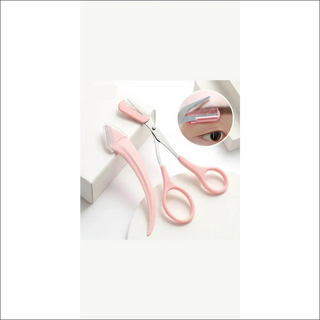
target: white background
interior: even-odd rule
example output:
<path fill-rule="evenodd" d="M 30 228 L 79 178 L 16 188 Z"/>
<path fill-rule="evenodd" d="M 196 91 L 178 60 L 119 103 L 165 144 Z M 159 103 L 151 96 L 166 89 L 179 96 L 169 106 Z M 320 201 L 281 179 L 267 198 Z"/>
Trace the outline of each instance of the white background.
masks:
<path fill-rule="evenodd" d="M 154 242 L 110 240 L 99 241 L 79 240 L 78 257 L 79 261 L 78 274 L 78 315 L 80 319 L 115 319 L 119 318 L 140 319 L 178 319 L 240 319 L 243 315 L 243 241 L 164 241 Z M 79 14 L 79 91 L 88 81 L 135 79 L 133 80 L 156 79 L 243 79 L 243 6 L 241 2 L 213 1 L 163 2 L 159 1 L 143 2 L 82 1 L 78 4 Z M 128 165 L 112 185 L 100 198 L 102 213 L 79 201 L 79 239 L 91 238 L 96 228 L 99 239 L 111 236 L 121 239 L 126 232 L 130 213 L 143 196 L 143 192 L 120 183 L 121 179 L 133 177 Z M 155 97 L 154 93 L 147 99 L 152 98 L 154 107 L 157 111 L 157 123 L 177 151 L 192 161 L 204 165 L 212 163 L 225 169 L 242 170 L 242 160 L 241 151 L 228 152 L 223 145 L 208 149 L 203 157 L 198 158 L 198 147 L 186 148 L 174 118 L 166 114 L 174 111 L 163 106 L 168 102 L 163 93 Z M 145 162 L 153 184 L 157 184 L 161 177 L 154 153 L 150 152 L 153 143 L 150 138 L 139 151 Z M 161 153 L 171 175 L 183 169 L 175 159 L 165 151 Z M 119 211 L 108 210 L 108 205 L 120 192 L 126 200 L 118 204 Z M 170 100 L 175 109 L 180 99 L 177 95 L 176 101 Z M 96 216 L 100 223 L 96 223 L 89 215 Z"/>

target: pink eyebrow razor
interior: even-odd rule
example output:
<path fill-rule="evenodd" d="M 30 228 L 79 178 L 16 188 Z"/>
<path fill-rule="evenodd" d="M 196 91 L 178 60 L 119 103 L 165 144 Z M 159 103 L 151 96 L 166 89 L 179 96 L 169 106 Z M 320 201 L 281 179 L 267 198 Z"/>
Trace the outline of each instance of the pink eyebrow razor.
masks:
<path fill-rule="evenodd" d="M 149 176 L 142 160 L 133 144 L 123 132 L 117 128 L 108 124 L 105 124 L 106 142 L 106 146 L 111 152 L 115 152 L 123 157 L 130 165 L 137 176 L 144 190 L 147 201 L 148 206 L 148 210 L 149 220 L 148 224 L 147 237 L 152 233 L 155 223 L 156 213 L 156 204 L 154 192 Z"/>
<path fill-rule="evenodd" d="M 220 112 L 218 108 L 214 108 L 207 112 L 206 108 L 200 109 L 204 104 L 210 100 L 210 96 L 208 96 L 204 98 L 196 101 L 184 107 L 179 111 L 178 116 L 178 124 L 180 125 L 184 123 L 189 123 L 193 124 L 198 123 L 205 123 L 218 121 L 220 117 Z M 192 112 L 192 114 L 188 113 Z"/>
<path fill-rule="evenodd" d="M 136 121 L 146 126 L 151 132 L 154 140 L 157 159 L 160 166 L 163 179 L 163 187 L 162 204 L 165 212 L 172 220 L 180 224 L 184 224 L 189 222 L 193 219 L 195 211 L 193 201 L 189 194 L 183 189 L 175 185 L 171 180 L 167 172 L 166 168 L 161 162 L 159 146 L 161 144 L 167 148 L 177 159 L 183 166 L 196 175 L 203 187 L 210 193 L 214 195 L 219 195 L 226 191 L 228 184 L 228 179 L 225 173 L 217 167 L 201 167 L 193 164 L 183 157 L 178 155 L 158 128 L 149 116 L 144 114 L 143 109 L 131 100 L 127 99 L 130 103 L 130 104 L 124 100 L 119 103 L 118 108 L 121 112 L 129 116 Z M 175 190 L 183 194 L 190 204 L 190 214 L 188 218 L 183 220 L 175 217 L 170 211 L 167 205 L 167 197 L 170 190 Z M 220 174 L 224 182 L 223 188 L 219 190 L 215 190 L 210 187 L 205 180 L 205 174 L 209 171 L 214 171 Z M 131 106 L 132 105 L 137 110 L 134 110 Z"/>

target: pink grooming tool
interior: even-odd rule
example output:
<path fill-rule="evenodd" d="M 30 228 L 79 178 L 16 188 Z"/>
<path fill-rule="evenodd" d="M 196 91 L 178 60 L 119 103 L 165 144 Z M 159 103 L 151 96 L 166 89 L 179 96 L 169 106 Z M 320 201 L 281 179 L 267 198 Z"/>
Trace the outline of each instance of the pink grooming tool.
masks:
<path fill-rule="evenodd" d="M 181 224 L 190 222 L 193 219 L 195 210 L 193 200 L 187 192 L 181 188 L 174 185 L 170 179 L 165 167 L 162 164 L 160 156 L 159 147 L 160 143 L 166 147 L 178 160 L 182 165 L 196 175 L 205 189 L 210 193 L 214 195 L 223 194 L 221 193 L 225 192 L 228 186 L 228 179 L 225 173 L 221 170 L 217 168 L 213 167 L 201 167 L 193 164 L 181 156 L 176 153 L 164 136 L 155 125 L 151 118 L 148 121 L 144 123 L 152 133 L 154 139 L 157 159 L 161 168 L 162 175 L 163 177 L 164 187 L 162 199 L 162 203 L 165 211 L 170 218 L 176 222 Z M 175 218 L 173 214 L 168 209 L 166 200 L 169 190 L 176 190 L 182 193 L 187 199 L 190 205 L 190 214 L 188 218 L 184 220 L 179 219 Z M 224 187 L 220 190 L 214 190 L 206 183 L 205 178 L 205 174 L 209 171 L 214 171 L 220 174 L 224 181 Z M 138 118 L 138 112 L 143 115 L 142 109 L 138 105 L 132 101 L 128 99 L 128 100 L 138 111 L 133 110 L 129 113 L 126 109 L 126 114 L 134 119 Z M 125 101 L 121 101 L 119 105 L 119 110 L 122 111 Z"/>
<path fill-rule="evenodd" d="M 152 232 L 155 224 L 156 212 L 156 204 L 154 192 L 151 182 L 143 162 L 136 149 L 132 143 L 127 137 L 127 136 L 118 129 L 113 126 L 107 124 L 105 125 L 106 141 L 106 146 L 110 151 L 115 152 L 119 154 L 127 161 L 134 171 L 138 178 L 144 190 L 147 201 L 148 207 L 149 221 L 147 233 L 148 237 Z"/>
<path fill-rule="evenodd" d="M 166 167 L 162 165 L 161 168 L 162 175 L 163 179 L 163 191 L 162 202 L 164 210 L 171 219 L 180 224 L 184 224 L 189 222 L 193 219 L 195 212 L 194 203 L 192 199 L 188 193 L 184 190 L 181 188 L 174 185 L 169 176 L 167 172 Z M 167 196 L 170 190 L 176 190 L 183 194 L 187 199 L 189 201 L 190 207 L 190 214 L 188 218 L 184 220 L 179 219 L 174 216 L 170 211 L 167 205 Z"/>
<path fill-rule="evenodd" d="M 226 175 L 221 169 L 214 167 L 204 167 L 198 166 L 193 164 L 183 157 L 179 155 L 178 160 L 185 168 L 194 173 L 200 181 L 204 188 L 212 194 L 217 195 L 221 194 L 225 192 L 228 186 L 228 179 Z M 214 171 L 220 174 L 224 180 L 224 184 L 223 188 L 219 190 L 215 190 L 210 187 L 205 180 L 205 174 L 209 171 Z"/>
<path fill-rule="evenodd" d="M 196 101 L 184 107 L 179 111 L 178 116 L 178 124 L 180 125 L 184 123 L 189 123 L 193 124 L 198 123 L 205 123 L 218 121 L 220 118 L 220 112 L 218 108 L 219 107 L 213 108 L 205 108 L 199 109 L 210 100 L 210 96 L 208 96 L 204 98 Z"/>
<path fill-rule="evenodd" d="M 132 118 L 138 122 L 143 124 L 147 122 L 149 120 L 149 116 L 141 114 L 132 109 L 132 106 L 127 102 L 123 100 L 119 103 L 118 108 L 121 112 L 127 115 Z"/>
<path fill-rule="evenodd" d="M 210 114 L 206 115 L 204 112 L 203 115 L 198 114 L 190 116 L 190 122 L 191 124 L 198 123 L 205 123 L 218 121 L 220 118 L 220 112 L 218 108 L 215 108 L 213 113 L 211 110 Z M 201 109 L 204 110 L 205 112 L 205 109 Z M 184 117 L 187 118 L 188 116 Z"/>

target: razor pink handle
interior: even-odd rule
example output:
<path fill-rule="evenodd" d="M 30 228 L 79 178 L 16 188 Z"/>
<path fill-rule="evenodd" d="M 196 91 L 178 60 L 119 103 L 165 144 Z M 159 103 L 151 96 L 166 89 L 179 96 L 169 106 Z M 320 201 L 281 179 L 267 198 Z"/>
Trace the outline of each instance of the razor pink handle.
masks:
<path fill-rule="evenodd" d="M 173 184 L 169 176 L 165 167 L 166 166 L 161 166 L 161 170 L 163 179 L 163 192 L 162 201 L 163 207 L 166 213 L 171 219 L 180 224 L 185 224 L 189 222 L 193 219 L 195 212 L 194 203 L 192 199 L 188 193 L 184 190 L 177 186 Z M 189 201 L 190 207 L 190 214 L 188 218 L 184 220 L 176 218 L 169 210 L 168 206 L 167 205 L 167 196 L 170 190 L 176 190 L 183 194 L 187 199 Z"/>
<path fill-rule="evenodd" d="M 147 200 L 149 220 L 148 225 L 147 236 L 150 236 L 153 230 L 155 224 L 156 214 L 156 204 L 154 192 L 150 179 L 143 162 L 136 149 L 130 140 L 125 136 L 121 137 L 114 146 L 114 151 L 119 154 L 127 161 L 134 171 L 138 178 L 143 188 Z"/>
<path fill-rule="evenodd" d="M 141 114 L 133 109 L 129 103 L 123 100 L 119 103 L 118 107 L 119 111 L 127 115 L 136 121 L 142 124 L 146 123 L 149 119 L 149 116 L 146 116 Z"/>
<path fill-rule="evenodd" d="M 191 124 L 198 123 L 209 123 L 214 122 L 219 120 L 219 117 L 217 116 L 209 116 L 207 117 L 196 117 L 195 120 L 190 122 Z"/>
<path fill-rule="evenodd" d="M 197 176 L 204 188 L 209 192 L 214 195 L 218 195 L 224 193 L 226 190 L 228 186 L 228 179 L 226 175 L 223 171 L 218 168 L 214 167 L 203 167 L 195 165 L 190 162 L 183 157 L 179 155 L 178 159 L 181 164 Z M 210 187 L 207 183 L 205 179 L 205 174 L 209 171 L 214 171 L 220 174 L 224 180 L 224 184 L 222 189 L 220 190 L 215 190 Z"/>

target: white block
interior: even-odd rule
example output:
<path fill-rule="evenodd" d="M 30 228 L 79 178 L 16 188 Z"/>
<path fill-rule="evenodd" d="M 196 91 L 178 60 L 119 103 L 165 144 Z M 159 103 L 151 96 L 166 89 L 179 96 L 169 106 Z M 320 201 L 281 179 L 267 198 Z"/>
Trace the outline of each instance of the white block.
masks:
<path fill-rule="evenodd" d="M 110 82 L 96 82 L 87 84 L 82 90 L 81 110 L 81 197 L 93 204 L 101 194 L 124 167 L 126 163 L 122 157 L 110 152 L 105 145 L 105 137 L 104 124 L 108 123 L 121 129 L 131 140 L 137 149 L 143 144 L 150 135 L 149 131 L 145 126 L 138 123 L 118 111 L 118 105 L 120 101 L 129 97 L 124 93 L 119 91 L 115 85 Z M 134 97 L 129 96 L 136 102 L 154 119 L 154 110 Z"/>
<path fill-rule="evenodd" d="M 227 93 L 233 104 L 233 108 L 237 109 L 240 114 L 243 114 L 243 81 L 239 80 L 220 80 L 219 82 L 222 87 Z"/>

